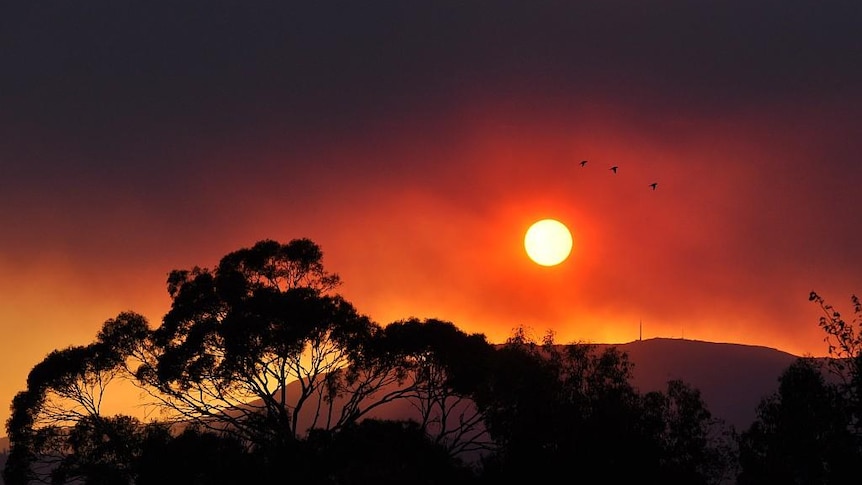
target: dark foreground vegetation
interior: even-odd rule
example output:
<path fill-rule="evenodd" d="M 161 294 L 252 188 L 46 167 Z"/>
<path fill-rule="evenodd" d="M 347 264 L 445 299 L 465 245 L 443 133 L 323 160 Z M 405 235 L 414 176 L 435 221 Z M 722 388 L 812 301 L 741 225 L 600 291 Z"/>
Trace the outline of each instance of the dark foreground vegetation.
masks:
<path fill-rule="evenodd" d="M 566 479 L 575 483 L 754 484 L 823 484 L 858 483 L 862 465 L 861 341 L 858 319 L 848 323 L 816 294 L 810 296 L 825 312 L 821 322 L 834 357 L 826 370 L 810 359 L 800 359 L 783 373 L 778 391 L 761 402 L 755 424 L 740 432 L 712 417 L 698 390 L 681 381 L 669 381 L 665 391 L 641 393 L 630 384 L 632 367 L 626 355 L 611 347 L 601 350 L 584 344 L 556 344 L 551 333 L 538 342 L 524 329 L 516 329 L 503 345 L 491 345 L 482 334 L 465 334 L 449 321 L 409 319 L 381 326 L 363 315 L 337 293 L 338 276 L 323 269 L 321 248 L 305 238 L 284 244 L 266 240 L 224 256 L 216 268 L 171 271 L 167 281 L 172 307 L 155 329 L 140 315 L 127 311 L 105 322 L 92 344 L 54 351 L 30 371 L 26 389 L 17 394 L 6 426 L 11 446 L 2 475 L 8 485 L 39 483 L 130 484 L 291 482 L 314 484 L 475 484 Z M 131 416 L 102 414 L 101 403 L 111 381 L 129 381 L 162 410 L 158 420 L 143 422 Z M 379 419 L 392 409 L 409 410 L 409 419 Z M 858 299 L 852 298 L 856 317 L 862 315 Z"/>

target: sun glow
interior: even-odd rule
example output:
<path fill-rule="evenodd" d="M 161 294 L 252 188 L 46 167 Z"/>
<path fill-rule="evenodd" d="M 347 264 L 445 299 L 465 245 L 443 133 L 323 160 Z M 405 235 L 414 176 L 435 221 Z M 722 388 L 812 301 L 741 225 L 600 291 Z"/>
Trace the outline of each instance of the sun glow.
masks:
<path fill-rule="evenodd" d="M 567 259 L 571 252 L 573 244 L 571 232 L 563 223 L 554 219 L 544 219 L 534 223 L 527 231 L 524 240 L 524 246 L 529 257 L 538 264 L 544 266 L 553 266 L 561 263 Z"/>

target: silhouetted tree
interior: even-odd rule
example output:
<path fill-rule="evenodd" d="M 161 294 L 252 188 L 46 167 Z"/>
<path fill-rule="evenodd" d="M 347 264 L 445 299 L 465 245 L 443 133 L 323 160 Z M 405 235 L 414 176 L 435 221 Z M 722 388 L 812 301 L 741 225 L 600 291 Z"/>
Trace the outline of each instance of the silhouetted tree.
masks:
<path fill-rule="evenodd" d="M 479 381 L 485 380 L 481 364 L 492 348 L 481 334 L 467 335 L 447 321 L 409 319 L 380 328 L 333 291 L 340 279 L 323 268 L 320 248 L 305 238 L 283 245 L 269 239 L 226 255 L 215 270 L 197 268 L 170 272 L 167 286 L 173 304 L 158 328 L 150 329 L 144 317 L 128 312 L 104 323 L 94 344 L 55 351 L 31 371 L 27 389 L 17 395 L 8 425 L 13 448 L 5 473 L 11 483 L 25 483 L 33 478 L 63 480 L 82 479 L 99 474 L 115 481 L 128 481 L 143 438 L 150 457 L 157 442 L 135 433 L 148 433 L 150 428 L 122 417 L 104 418 L 100 409 L 105 385 L 118 376 L 132 377 L 135 383 L 172 412 L 171 421 L 234 435 L 259 462 L 261 469 L 269 469 L 289 454 L 307 449 L 301 438 L 310 430 L 336 431 L 355 424 L 374 409 L 399 399 L 418 409 L 418 428 L 452 456 L 481 450 L 489 445 L 482 417 L 468 397 Z M 289 383 L 299 391 L 289 394 Z"/>
<path fill-rule="evenodd" d="M 610 346 L 603 349 L 587 344 L 557 345 L 549 333 L 540 345 L 527 336 L 522 328 L 499 349 L 489 384 L 479 395 L 478 404 L 486 413 L 489 429 L 500 449 L 484 460 L 485 479 L 490 483 L 509 480 L 550 480 L 570 474 L 572 470 L 591 469 L 597 471 L 592 478 L 580 477 L 583 483 L 655 483 L 678 484 L 718 483 L 728 475 L 734 460 L 732 436 L 726 436 L 731 431 L 720 421 L 712 418 L 698 391 L 680 381 L 669 381 L 667 393 L 653 392 L 642 396 L 631 384 L 632 365 L 625 354 Z"/>
<path fill-rule="evenodd" d="M 824 340 L 828 346 L 828 351 L 831 358 L 827 361 L 829 370 L 836 376 L 840 382 L 838 389 L 843 397 L 842 404 L 846 406 L 849 414 L 852 426 L 858 439 L 862 440 L 862 301 L 855 295 L 850 296 L 853 309 L 853 319 L 848 323 L 836 309 L 815 292 L 811 291 L 809 299 L 819 305 L 823 313 L 819 320 L 819 324 L 826 334 Z"/>
<path fill-rule="evenodd" d="M 631 368 L 626 356 L 612 347 L 599 352 L 594 346 L 583 344 L 555 345 L 551 334 L 540 345 L 527 337 L 523 329 L 519 329 L 498 352 L 493 373 L 485 391 L 479 395 L 478 404 L 488 415 L 487 424 L 500 450 L 485 461 L 486 478 L 490 481 L 508 479 L 552 479 L 571 470 L 586 467 L 603 471 L 602 482 L 625 480 L 636 467 L 639 478 L 651 476 L 648 466 L 657 467 L 658 454 L 652 450 L 639 420 L 638 395 L 629 383 Z"/>
<path fill-rule="evenodd" d="M 713 421 L 697 390 L 673 380 L 666 391 L 640 395 L 631 383 L 632 363 L 615 348 L 581 344 L 557 345 L 550 333 L 538 344 L 520 328 L 502 347 L 491 346 L 481 334 L 465 334 L 449 321 L 411 318 L 380 327 L 335 292 L 340 278 L 324 269 L 320 247 L 305 238 L 284 244 L 267 239 L 224 256 L 215 269 L 172 270 L 166 282 L 172 305 L 158 327 L 151 329 L 144 317 L 127 311 L 104 323 L 93 344 L 54 351 L 32 369 L 25 389 L 15 397 L 7 427 L 12 448 L 3 474 L 9 485 L 24 485 L 34 480 L 57 483 L 221 483 L 282 481 L 285 473 L 302 483 L 457 483 L 552 479 L 580 468 L 603 470 L 599 482 L 658 481 L 664 483 L 713 483 L 723 469 Z M 128 377 L 171 413 L 167 422 L 145 424 L 127 416 L 102 416 L 100 404 L 109 381 Z M 373 411 L 400 404 L 413 411 L 409 420 L 368 420 Z M 470 459 L 482 464 L 473 471 Z"/>
<path fill-rule="evenodd" d="M 431 439 L 415 421 L 399 421 L 369 419 L 344 427 L 337 432 L 318 430 L 309 434 L 308 447 L 313 450 L 315 458 L 311 461 L 313 469 L 307 472 L 308 483 L 339 485 L 362 485 L 371 483 L 385 485 L 417 484 L 436 485 L 455 485 L 472 483 L 475 479 L 474 470 L 452 456 L 445 447 Z"/>
<path fill-rule="evenodd" d="M 285 244 L 267 240 L 226 255 L 214 271 L 199 268 L 172 271 L 168 279 L 168 289 L 173 305 L 153 334 L 148 360 L 136 373 L 140 380 L 158 390 L 160 399 L 183 418 L 219 430 L 227 430 L 258 444 L 275 444 L 293 440 L 310 428 L 318 426 L 338 427 L 356 416 L 322 416 L 319 411 L 312 413 L 308 423 L 300 423 L 300 412 L 308 401 L 315 407 L 329 403 L 345 384 L 342 371 L 361 354 L 363 345 L 379 328 L 339 295 L 328 294 L 339 282 L 338 276 L 324 271 L 320 248 L 308 239 L 298 239 Z M 287 396 L 287 384 L 297 380 L 300 389 L 299 396 Z"/>
<path fill-rule="evenodd" d="M 51 472 L 51 483 L 56 484 L 82 482 L 86 484 L 128 484 L 134 482 L 134 466 L 141 453 L 141 444 L 143 436 L 141 423 L 135 418 L 121 415 L 112 417 L 90 416 L 78 421 L 69 431 L 63 442 L 67 448 L 63 450 L 57 465 Z"/>
<path fill-rule="evenodd" d="M 185 485 L 189 484 L 212 485 L 231 485 L 241 483 L 263 483 L 266 476 L 261 462 L 249 452 L 241 441 L 230 435 L 207 432 L 192 426 L 175 435 L 166 428 L 153 428 L 144 433 L 140 443 L 141 453 L 134 463 L 135 485 Z M 293 474 L 296 464 L 280 468 L 281 476 L 290 476 L 292 480 L 301 478 Z"/>
<path fill-rule="evenodd" d="M 784 483 L 831 484 L 858 483 L 862 455 L 850 427 L 850 422 L 838 388 L 826 382 L 822 370 L 812 359 L 802 358 L 794 362 L 780 377 L 778 391 L 765 399 L 758 405 L 756 422 L 740 436 L 740 484 L 767 484 Z"/>
<path fill-rule="evenodd" d="M 268 239 L 224 256 L 215 270 L 197 268 L 170 272 L 167 288 L 173 302 L 161 325 L 150 333 L 141 346 L 140 333 L 117 329 L 109 335 L 130 347 L 142 363 L 135 374 L 179 419 L 190 420 L 214 430 L 233 433 L 253 445 L 286 450 L 311 429 L 335 430 L 358 421 L 379 407 L 396 400 L 408 400 L 419 412 L 420 428 L 455 455 L 472 452 L 488 445 L 480 415 L 468 400 L 471 385 L 476 386 L 480 358 L 492 349 L 482 335 L 466 335 L 448 321 L 411 319 L 380 327 L 334 292 L 340 278 L 324 269 L 320 248 L 308 239 L 295 239 L 284 245 Z"/>
<path fill-rule="evenodd" d="M 436 319 L 423 320 L 413 318 L 388 324 L 368 348 L 367 357 L 357 369 L 364 373 L 368 367 L 394 371 L 399 377 L 398 390 L 378 398 L 377 402 L 387 402 L 395 398 L 406 400 L 415 409 L 420 429 L 436 443 L 443 445 L 453 456 L 475 455 L 491 449 L 492 443 L 485 427 L 485 416 L 475 405 L 473 396 L 477 389 L 486 379 L 494 349 L 482 334 L 468 335 L 457 328 L 453 323 Z"/>
<path fill-rule="evenodd" d="M 737 475 L 737 438 L 734 430 L 720 419 L 714 418 L 702 398 L 699 390 L 679 379 L 668 381 L 666 392 L 648 392 L 643 399 L 643 415 L 646 425 L 657 441 L 661 452 L 659 458 L 661 482 L 668 484 L 713 484 L 726 483 Z"/>
<path fill-rule="evenodd" d="M 10 440 L 10 456 L 4 471 L 4 478 L 8 484 L 23 484 L 33 480 L 47 481 L 53 473 L 55 483 L 64 483 L 66 476 L 82 478 L 100 462 L 101 474 L 107 474 L 107 468 L 124 468 L 123 450 L 117 449 L 106 459 L 96 459 L 94 455 L 83 453 L 79 457 L 69 458 L 70 451 L 86 451 L 85 436 L 88 432 L 96 432 L 100 437 L 109 437 L 113 431 L 121 432 L 126 426 L 122 418 L 109 419 L 101 415 L 101 406 L 108 384 L 124 371 L 124 363 L 127 358 L 126 348 L 109 339 L 107 334 L 100 334 L 96 341 L 88 346 L 76 346 L 54 351 L 32 369 L 28 376 L 26 390 L 21 392 L 13 399 L 11 415 L 6 425 Z M 129 312 L 125 312 L 106 322 L 105 327 L 147 325 L 142 316 Z M 122 446 L 122 439 L 113 440 L 105 438 L 105 445 L 99 453 L 106 453 L 110 445 Z M 97 460 L 88 464 L 89 459 Z"/>
<path fill-rule="evenodd" d="M 475 395 L 477 405 L 486 414 L 486 425 L 496 445 L 495 452 L 483 460 L 485 478 L 491 481 L 507 476 L 514 479 L 521 478 L 514 473 L 522 471 L 518 464 L 535 459 L 535 471 L 544 470 L 546 456 L 543 450 L 553 443 L 553 426 L 549 426 L 549 420 L 553 415 L 559 381 L 546 360 L 536 349 L 537 345 L 525 335 L 523 328 L 519 328 L 514 336 L 496 351 L 487 380 Z"/>

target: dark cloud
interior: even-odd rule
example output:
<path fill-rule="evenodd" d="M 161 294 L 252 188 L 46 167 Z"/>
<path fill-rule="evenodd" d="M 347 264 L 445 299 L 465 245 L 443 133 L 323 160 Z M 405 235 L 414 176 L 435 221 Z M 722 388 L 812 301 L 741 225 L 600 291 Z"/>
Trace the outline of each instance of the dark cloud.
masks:
<path fill-rule="evenodd" d="M 857 2 L 644 2 L 620 1 L 560 2 L 284 2 L 24 2 L 4 8 L 2 64 L 8 74 L 0 82 L 7 115 L 60 129 L 134 131 L 135 127 L 161 133 L 207 122 L 215 133 L 272 117 L 297 126 L 339 125 L 355 118 L 369 118 L 461 96 L 518 88 L 553 89 L 581 96 L 599 94 L 683 103 L 736 104 L 762 99 L 805 98 L 853 89 L 860 82 L 862 42 L 858 33 L 861 16 Z"/>

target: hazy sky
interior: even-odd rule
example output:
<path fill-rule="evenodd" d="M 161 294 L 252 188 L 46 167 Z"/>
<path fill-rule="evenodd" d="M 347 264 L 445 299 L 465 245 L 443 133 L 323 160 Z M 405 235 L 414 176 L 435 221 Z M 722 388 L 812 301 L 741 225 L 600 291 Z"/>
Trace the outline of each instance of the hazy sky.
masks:
<path fill-rule="evenodd" d="M 849 295 L 862 291 L 862 158 L 862 2 L 849 1 L 511 1 L 239 2 L 110 1 L 2 2 L 0 21 L 0 419 L 32 367 L 53 349 L 91 342 L 103 322 L 128 309 L 143 313 L 155 326 L 170 305 L 164 282 L 170 269 L 215 266 L 222 255 L 264 239 L 311 238 L 323 248 L 325 265 L 344 279 L 340 293 L 380 324 L 408 317 L 437 317 L 501 342 L 518 326 L 556 331 L 558 341 L 626 342 L 636 339 L 641 320 L 645 337 L 674 337 L 764 345 L 799 354 L 824 354 L 818 310 L 806 297 L 814 289 L 850 316 Z M 530 222 L 555 217 L 572 228 L 575 248 L 570 260 L 549 269 L 528 261 L 521 242 Z"/>

